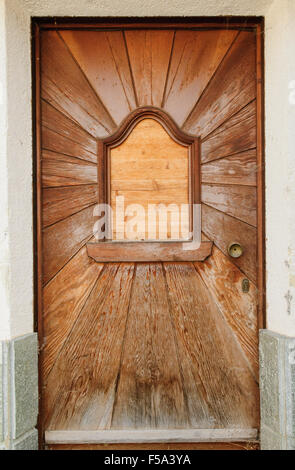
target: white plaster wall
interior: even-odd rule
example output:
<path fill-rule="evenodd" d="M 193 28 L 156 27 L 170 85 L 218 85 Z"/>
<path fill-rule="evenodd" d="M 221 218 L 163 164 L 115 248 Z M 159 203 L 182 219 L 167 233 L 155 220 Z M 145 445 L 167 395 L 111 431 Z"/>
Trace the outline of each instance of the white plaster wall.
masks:
<path fill-rule="evenodd" d="M 0 338 L 9 336 L 10 322 L 10 314 L 8 294 L 9 292 L 9 257 L 8 234 L 8 190 L 7 147 L 6 128 L 7 130 L 7 100 L 6 91 L 7 87 L 6 78 L 7 74 L 6 61 L 5 15 L 5 11 L 4 0 L 0 0 L 0 89 Z"/>
<path fill-rule="evenodd" d="M 266 17 L 265 63 L 266 111 L 266 211 L 267 285 L 267 327 L 275 332 L 295 337 L 295 0 L 276 0 Z"/>
<path fill-rule="evenodd" d="M 2 104 L 1 109 L 1 168 L 0 172 L 1 194 L 0 239 L 1 243 L 0 260 L 1 277 L 0 334 L 0 339 L 7 339 L 32 332 L 33 328 L 33 304 L 32 201 L 32 150 L 31 95 L 30 42 L 30 20 L 28 14 L 13 0 L 1 1 L 1 26 L 0 35 Z"/>
<path fill-rule="evenodd" d="M 295 218 L 293 209 L 295 198 L 294 178 L 295 174 L 293 129 L 294 125 L 294 105 L 289 104 L 289 85 L 295 78 L 295 43 L 294 39 L 295 23 L 295 0 L 102 0 L 0 0 L 0 60 L 7 65 L 0 72 L 0 78 L 4 88 L 2 110 L 0 119 L 1 133 L 0 194 L 1 198 L 0 233 L 0 274 L 4 279 L 0 312 L 0 338 L 18 336 L 32 331 L 33 323 L 32 258 L 32 157 L 31 134 L 31 79 L 30 16 L 204 16 L 233 15 L 265 15 L 266 19 L 266 164 L 267 234 L 267 326 L 280 333 L 295 336 L 294 306 L 295 270 L 294 254 L 295 248 Z"/>
<path fill-rule="evenodd" d="M 273 0 L 22 0 L 22 3 L 30 14 L 34 16 L 197 16 L 240 15 L 264 15 Z"/>

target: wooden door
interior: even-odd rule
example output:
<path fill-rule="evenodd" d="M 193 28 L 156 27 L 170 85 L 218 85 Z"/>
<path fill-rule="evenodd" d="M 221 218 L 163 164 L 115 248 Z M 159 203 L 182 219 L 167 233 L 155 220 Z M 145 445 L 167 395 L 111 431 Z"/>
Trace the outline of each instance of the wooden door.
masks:
<path fill-rule="evenodd" d="M 38 238 L 39 325 L 41 358 L 41 424 L 47 443 L 60 444 L 145 442 L 256 441 L 259 427 L 258 336 L 263 310 L 263 194 L 261 64 L 261 29 L 259 25 L 187 24 L 131 24 L 121 25 L 43 25 L 36 29 L 36 55 Z M 131 118 L 147 109 L 168 119 L 174 129 L 170 137 L 164 124 L 150 115 L 137 126 L 121 153 L 114 153 L 110 197 L 121 189 L 133 203 L 153 198 L 158 202 L 176 193 L 186 202 L 187 164 L 180 145 L 197 145 L 200 171 L 192 166 L 192 181 L 199 185 L 202 207 L 202 246 L 214 246 L 204 255 L 184 261 L 166 258 L 122 260 L 112 251 L 107 262 L 101 262 L 102 242 L 95 256 L 90 256 L 89 247 L 93 242 L 94 208 L 105 194 L 106 178 L 101 159 L 103 142 L 112 142 Z M 165 160 L 127 160 L 135 144 L 148 145 L 157 134 L 165 135 Z M 229 256 L 228 247 L 233 242 L 241 245 L 244 254 L 237 258 Z M 174 151 L 173 133 L 177 128 L 179 148 Z M 149 177 L 145 172 L 144 161 L 149 167 Z M 130 187 L 130 177 L 137 170 Z"/>

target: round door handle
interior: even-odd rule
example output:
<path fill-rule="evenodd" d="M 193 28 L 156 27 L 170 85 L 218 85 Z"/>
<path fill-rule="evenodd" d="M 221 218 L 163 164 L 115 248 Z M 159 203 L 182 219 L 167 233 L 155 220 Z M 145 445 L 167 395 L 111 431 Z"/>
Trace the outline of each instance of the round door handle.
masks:
<path fill-rule="evenodd" d="M 231 242 L 228 247 L 228 252 L 229 256 L 230 256 L 234 258 L 239 258 L 241 255 L 242 257 L 243 251 L 244 251 L 242 246 L 237 242 Z"/>

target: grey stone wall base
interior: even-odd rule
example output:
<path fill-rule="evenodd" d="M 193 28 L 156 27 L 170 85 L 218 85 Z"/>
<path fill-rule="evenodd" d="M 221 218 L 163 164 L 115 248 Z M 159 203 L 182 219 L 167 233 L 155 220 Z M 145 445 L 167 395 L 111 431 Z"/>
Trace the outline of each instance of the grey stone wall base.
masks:
<path fill-rule="evenodd" d="M 0 449 L 29 450 L 38 450 L 38 434 L 35 428 L 37 422 L 38 408 L 38 345 L 37 334 L 32 334 L 10 341 L 0 342 Z M 261 403 L 261 449 L 295 450 L 295 339 L 279 335 L 268 330 L 260 330 L 260 381 Z"/>
<path fill-rule="evenodd" d="M 38 435 L 35 427 L 37 422 L 38 410 L 38 343 L 37 334 L 33 333 L 13 340 L 0 342 L 0 401 L 2 405 L 0 405 L 0 449 L 31 450 L 38 450 Z"/>
<path fill-rule="evenodd" d="M 33 430 L 23 436 L 17 440 L 13 442 L 12 449 L 13 450 L 38 450 L 38 433 L 37 429 L 33 429 Z"/>
<path fill-rule="evenodd" d="M 260 389 L 261 411 L 261 450 L 295 450 L 295 338 L 286 337 L 272 332 L 268 330 L 260 330 Z"/>

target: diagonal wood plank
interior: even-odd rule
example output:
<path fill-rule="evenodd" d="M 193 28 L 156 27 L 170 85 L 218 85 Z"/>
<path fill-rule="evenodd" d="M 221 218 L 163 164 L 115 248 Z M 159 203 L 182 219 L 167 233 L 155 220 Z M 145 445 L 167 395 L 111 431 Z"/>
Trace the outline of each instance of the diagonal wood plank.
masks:
<path fill-rule="evenodd" d="M 51 105 L 45 101 L 41 99 L 42 125 L 43 128 L 47 128 L 64 137 L 70 140 L 72 145 L 79 144 L 81 148 L 85 153 L 89 160 L 97 159 L 97 142 L 95 138 L 94 138 L 72 120 L 68 118 L 62 113 L 56 109 Z"/>
<path fill-rule="evenodd" d="M 98 191 L 97 184 L 92 185 L 73 186 L 58 188 L 47 188 L 43 190 L 42 204 L 43 206 L 43 227 L 47 227 L 60 221 L 79 211 L 96 203 L 98 199 Z"/>
<path fill-rule="evenodd" d="M 66 114 L 77 122 L 94 137 L 99 138 L 114 132 L 116 126 L 108 112 L 102 104 L 80 68 L 77 64 L 59 35 L 56 31 L 46 31 L 42 33 L 42 59 L 41 63 L 42 77 L 42 97 L 59 110 L 64 110 Z"/>
<path fill-rule="evenodd" d="M 42 188 L 64 186 L 71 186 L 94 183 L 97 183 L 97 164 L 93 164 L 84 160 L 55 152 L 44 150 L 42 152 Z"/>
<path fill-rule="evenodd" d="M 132 82 L 124 40 L 123 33 L 118 31 L 108 32 L 86 31 L 61 31 L 60 33 L 94 89 L 117 124 L 119 124 L 136 105 Z"/>
<path fill-rule="evenodd" d="M 161 107 L 170 57 L 174 33 L 171 31 L 136 30 L 136 31 L 125 31 L 126 42 L 135 84 L 135 89 L 137 96 L 139 106 L 148 105 L 152 105 L 157 107 Z"/>
<path fill-rule="evenodd" d="M 95 221 L 96 220 L 93 215 L 94 206 L 91 206 L 43 230 L 43 281 L 45 285 L 69 260 L 74 254 L 78 252 L 81 247 L 93 236 L 93 229 Z"/>
<path fill-rule="evenodd" d="M 257 225 L 257 219 L 256 204 L 257 200 L 255 187 L 246 186 L 214 184 L 203 184 L 201 190 L 202 202 L 223 212 L 256 227 Z"/>
<path fill-rule="evenodd" d="M 162 265 L 158 263 L 143 264 L 139 263 L 137 266 L 131 298 L 119 380 L 112 422 L 112 429 L 163 429 L 183 427 L 189 427 L 189 422 L 182 382 L 169 312 L 169 308 L 166 288 Z"/>
<path fill-rule="evenodd" d="M 248 105 L 222 125 L 205 140 L 201 145 L 201 157 L 202 163 L 204 163 L 254 148 L 256 147 L 256 100 Z"/>
<path fill-rule="evenodd" d="M 201 179 L 202 183 L 215 183 L 232 184 L 243 185 L 256 186 L 257 182 L 257 170 L 256 149 L 253 149 L 236 154 L 231 156 L 218 159 L 211 162 L 205 163 L 201 166 Z"/>
<path fill-rule="evenodd" d="M 224 30 L 202 31 L 185 31 L 181 30 L 176 32 L 170 68 L 167 83 L 166 94 L 164 102 L 164 108 L 174 119 L 180 126 L 182 125 L 201 95 L 238 33 L 237 31 Z"/>
<path fill-rule="evenodd" d="M 174 325 L 177 340 L 180 362 L 183 366 L 184 374 L 184 385 L 188 399 L 192 427 L 202 428 L 206 422 L 207 428 L 256 428 L 258 424 L 258 387 L 249 368 L 248 363 L 240 349 L 232 333 L 192 263 L 164 263 L 165 268 Z M 200 397 L 198 401 L 202 406 L 207 406 L 209 413 L 204 414 L 202 420 L 196 409 L 196 393 Z"/>
<path fill-rule="evenodd" d="M 183 129 L 187 132 L 201 136 L 203 138 L 210 133 L 224 122 L 231 116 L 236 113 L 256 97 L 256 64 L 255 41 L 255 36 L 252 32 L 241 31 L 235 42 L 211 81 L 208 85 L 197 104 L 183 126 Z"/>
<path fill-rule="evenodd" d="M 73 326 L 90 292 L 102 269 L 103 265 L 93 262 L 87 255 L 86 249 L 84 246 L 43 290 L 43 326 L 42 365 L 42 376 L 43 384 L 46 383 L 47 377 L 51 370 L 65 341 Z"/>
<path fill-rule="evenodd" d="M 246 277 L 217 247 L 213 247 L 212 255 L 205 262 L 201 262 L 194 263 L 197 270 L 214 300 L 240 345 L 249 362 L 252 372 L 258 382 L 258 341 L 257 302 L 257 290 L 254 284 L 250 281 L 250 288 L 248 293 L 243 293 L 242 288 L 242 280 Z"/>
<path fill-rule="evenodd" d="M 230 243 L 233 242 L 237 242 L 241 244 L 244 250 L 243 255 L 239 258 L 231 258 L 232 263 L 239 267 L 254 283 L 256 283 L 257 273 L 256 244 L 257 232 L 256 228 L 202 203 L 202 230 L 208 237 L 212 241 L 220 248 L 222 252 L 228 256 L 227 250 Z"/>
<path fill-rule="evenodd" d="M 97 155 L 90 152 L 82 145 L 69 139 L 64 136 L 59 134 L 54 131 L 43 126 L 42 129 L 42 149 L 44 150 L 51 151 L 74 157 L 94 163 L 97 163 Z"/>
<path fill-rule="evenodd" d="M 128 307 L 134 267 L 134 264 L 110 264 L 105 266 L 59 356 L 48 378 L 47 387 L 50 393 L 46 394 L 44 406 L 46 418 L 46 429 L 92 430 L 99 429 L 108 429 L 110 425 L 123 339 L 125 330 Z"/>

